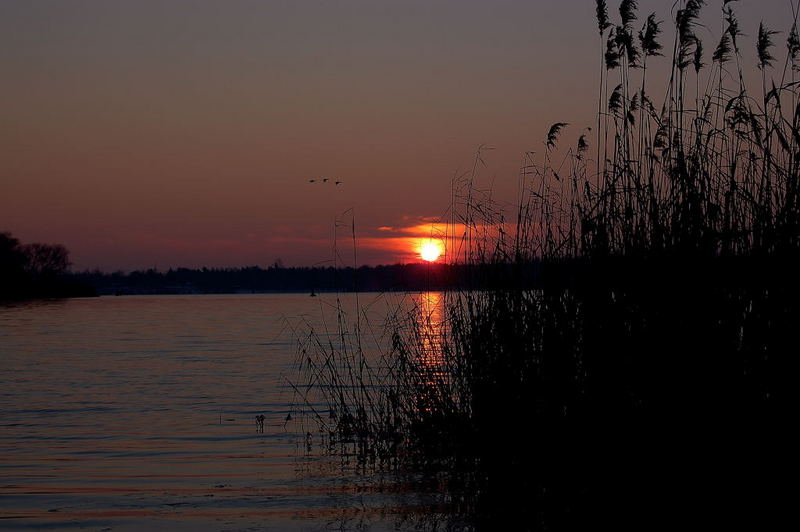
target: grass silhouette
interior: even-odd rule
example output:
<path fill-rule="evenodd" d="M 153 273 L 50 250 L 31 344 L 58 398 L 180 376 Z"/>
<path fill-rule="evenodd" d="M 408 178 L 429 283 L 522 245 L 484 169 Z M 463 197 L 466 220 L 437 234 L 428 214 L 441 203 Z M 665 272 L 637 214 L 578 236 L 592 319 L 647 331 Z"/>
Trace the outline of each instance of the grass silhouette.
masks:
<path fill-rule="evenodd" d="M 528 153 L 520 175 L 520 200 L 514 223 L 473 187 L 475 171 L 463 181 L 452 210 L 465 230 L 451 259 L 478 266 L 460 290 L 447 293 L 436 318 L 422 298 L 410 312 L 395 315 L 391 348 L 378 358 L 365 353 L 363 326 L 350 327 L 341 308 L 335 335 L 309 334 L 301 345 L 302 368 L 308 378 L 301 392 L 332 451 L 349 455 L 364 469 L 418 471 L 440 478 L 455 528 L 575 529 L 608 525 L 628 529 L 746 524 L 769 529 L 789 507 L 777 480 L 790 455 L 784 434 L 793 419 L 790 407 L 800 294 L 797 278 L 800 243 L 800 108 L 795 73 L 800 69 L 795 7 L 782 70 L 776 72 L 775 32 L 761 24 L 755 45 L 762 86 L 753 92 L 745 84 L 742 34 L 732 0 L 722 1 L 723 32 L 708 63 L 698 30 L 705 1 L 676 1 L 670 69 L 663 102 L 657 107 L 647 86 L 649 63 L 662 54 L 661 23 L 651 14 L 637 33 L 637 2 L 623 0 L 618 25 L 611 21 L 605 1 L 596 1 L 602 57 L 597 128 L 597 161 L 589 160 L 588 131 L 573 149 L 559 150 L 559 138 L 567 123 L 556 123 L 548 131 L 541 160 Z M 487 279 L 502 277 L 502 286 L 486 291 Z M 543 288 L 530 289 L 533 276 Z"/>

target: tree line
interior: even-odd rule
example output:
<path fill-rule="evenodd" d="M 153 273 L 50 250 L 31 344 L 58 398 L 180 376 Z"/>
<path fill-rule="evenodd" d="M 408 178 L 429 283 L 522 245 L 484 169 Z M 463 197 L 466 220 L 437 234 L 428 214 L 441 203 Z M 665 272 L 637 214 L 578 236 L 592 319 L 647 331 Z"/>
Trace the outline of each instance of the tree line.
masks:
<path fill-rule="evenodd" d="M 213 269 L 207 268 L 178 268 L 161 271 L 150 269 L 141 271 L 105 273 L 100 271 L 94 271 L 72 274 L 72 278 L 79 282 L 93 286 L 102 295 L 222 293 L 275 292 L 292 292 L 301 293 L 369 291 L 418 291 L 455 289 L 466 285 L 469 278 L 492 279 L 499 283 L 510 277 L 505 272 L 495 271 L 490 275 L 480 270 L 508 268 L 502 264 L 474 266 L 439 264 L 404 264 L 352 267 L 284 267 L 277 263 L 265 268 L 257 266 Z M 535 271 L 536 265 L 532 265 L 526 274 L 533 284 L 541 276 Z M 492 288 L 484 282 L 485 288 Z"/>

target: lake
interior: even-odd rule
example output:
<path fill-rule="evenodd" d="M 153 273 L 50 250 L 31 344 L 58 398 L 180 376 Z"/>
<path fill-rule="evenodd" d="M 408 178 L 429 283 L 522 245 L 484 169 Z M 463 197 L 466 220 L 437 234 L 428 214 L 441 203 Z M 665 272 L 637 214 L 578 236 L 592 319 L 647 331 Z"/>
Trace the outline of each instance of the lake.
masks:
<path fill-rule="evenodd" d="M 287 418 L 297 397 L 286 379 L 293 379 L 298 337 L 310 326 L 323 329 L 337 297 L 328 293 L 312 299 L 306 294 L 136 296 L 30 302 L 0 306 L 0 529 L 27 530 L 304 530 L 347 529 L 394 530 L 414 526 L 405 516 L 431 499 L 425 492 L 401 482 L 347 474 L 319 454 L 306 455 L 303 428 Z M 361 295 L 360 304 L 375 318 L 370 335 L 382 343 L 380 316 L 403 304 L 403 296 Z M 265 415 L 263 432 L 257 431 L 256 415 Z M 345 306 L 354 304 L 353 295 L 341 296 Z"/>

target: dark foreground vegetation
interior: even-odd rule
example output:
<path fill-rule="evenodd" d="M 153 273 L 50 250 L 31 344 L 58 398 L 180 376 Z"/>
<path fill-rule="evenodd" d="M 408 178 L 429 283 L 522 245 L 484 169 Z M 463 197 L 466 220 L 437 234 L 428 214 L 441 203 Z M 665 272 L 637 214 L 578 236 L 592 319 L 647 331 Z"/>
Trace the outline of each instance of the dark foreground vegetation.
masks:
<path fill-rule="evenodd" d="M 498 290 L 467 290 L 446 294 L 441 316 L 422 305 L 396 318 L 391 348 L 377 356 L 367 348 L 369 336 L 358 309 L 341 308 L 337 334 L 312 332 L 301 341 L 299 363 L 306 380 L 296 388 L 309 425 L 331 451 L 360 471 L 415 475 L 443 492 L 440 518 L 420 519 L 420 527 L 492 530 L 668 529 L 744 527 L 772 531 L 794 507 L 784 481 L 797 452 L 788 435 L 795 418 L 797 327 L 800 320 L 800 97 L 795 79 L 800 43 L 795 22 L 788 25 L 785 62 L 777 63 L 776 33 L 761 25 L 754 29 L 760 87 L 748 89 L 740 47 L 746 46 L 732 0 L 721 1 L 717 24 L 724 31 L 711 47 L 700 38 L 702 0 L 677 1 L 674 8 L 674 40 L 664 48 L 656 15 L 637 23 L 636 1 L 621 1 L 618 23 L 611 23 L 605 1 L 596 1 L 602 60 L 598 121 L 565 155 L 557 146 L 563 123 L 552 125 L 541 157 L 529 157 L 520 173 L 521 206 L 510 224 L 474 187 L 475 172 L 465 176 L 456 213 L 467 229 L 461 240 L 462 261 L 502 272 L 512 285 Z M 664 102 L 656 108 L 648 88 L 647 66 L 667 48 L 673 58 Z M 531 290 L 528 277 L 531 263 L 543 264 L 542 286 Z M 710 13 L 702 20 L 710 28 L 715 19 Z M 588 144 L 597 142 L 596 161 Z"/>
<path fill-rule="evenodd" d="M 92 286 L 68 275 L 69 261 L 69 253 L 64 246 L 35 243 L 23 245 L 9 233 L 3 231 L 0 235 L 0 301 L 43 298 L 85 297 L 97 295 Z"/>

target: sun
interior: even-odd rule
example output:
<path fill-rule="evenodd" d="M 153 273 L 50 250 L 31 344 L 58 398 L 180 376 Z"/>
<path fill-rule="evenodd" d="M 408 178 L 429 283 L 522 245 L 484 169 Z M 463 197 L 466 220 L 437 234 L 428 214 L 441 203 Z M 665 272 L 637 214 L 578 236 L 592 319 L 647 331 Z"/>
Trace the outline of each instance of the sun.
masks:
<path fill-rule="evenodd" d="M 429 240 L 421 244 L 419 251 L 420 255 L 422 259 L 428 262 L 435 262 L 439 258 L 443 251 L 441 243 L 437 241 Z"/>

